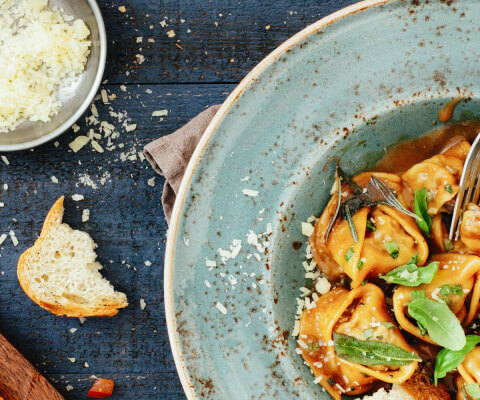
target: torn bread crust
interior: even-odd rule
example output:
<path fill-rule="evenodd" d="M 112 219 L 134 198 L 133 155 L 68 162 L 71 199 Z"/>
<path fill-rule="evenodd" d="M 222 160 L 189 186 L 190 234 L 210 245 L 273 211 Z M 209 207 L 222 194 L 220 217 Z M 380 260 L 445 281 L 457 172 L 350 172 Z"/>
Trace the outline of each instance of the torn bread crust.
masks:
<path fill-rule="evenodd" d="M 56 315 L 62 315 L 70 317 L 113 316 L 117 314 L 119 308 L 123 308 L 128 306 L 125 294 L 115 291 L 110 283 L 102 277 L 99 271 L 102 267 L 96 260 L 95 250 L 96 244 L 87 233 L 74 230 L 67 225 L 62 223 L 64 211 L 63 202 L 65 197 L 61 196 L 56 202 L 46 217 L 40 236 L 32 247 L 28 249 L 20 256 L 17 269 L 18 279 L 23 290 L 35 303 Z M 81 241 L 85 248 L 79 248 L 82 252 L 81 257 L 75 254 L 75 246 Z M 60 284 L 52 287 L 52 282 L 58 280 L 57 274 L 62 276 Z M 65 243 L 67 239 L 71 239 L 69 251 L 65 252 Z M 76 263 L 77 267 L 67 270 L 72 265 Z M 80 277 L 87 282 L 77 282 Z M 94 292 L 92 297 L 92 289 L 102 289 Z"/>

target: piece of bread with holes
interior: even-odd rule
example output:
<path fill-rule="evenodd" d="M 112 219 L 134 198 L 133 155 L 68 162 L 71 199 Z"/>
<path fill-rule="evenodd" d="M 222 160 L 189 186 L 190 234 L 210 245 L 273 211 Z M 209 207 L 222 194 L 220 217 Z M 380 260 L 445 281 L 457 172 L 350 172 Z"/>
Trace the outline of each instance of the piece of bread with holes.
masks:
<path fill-rule="evenodd" d="M 72 317 L 113 316 L 117 314 L 119 309 L 128 306 L 126 295 L 116 291 L 110 283 L 100 274 L 101 264 L 97 262 L 95 250 L 97 246 L 88 233 L 72 229 L 69 225 L 62 223 L 64 209 L 62 196 L 56 202 L 46 217 L 40 236 L 32 247 L 26 250 L 19 258 L 17 273 L 20 284 L 25 293 L 37 304 L 56 315 Z"/>

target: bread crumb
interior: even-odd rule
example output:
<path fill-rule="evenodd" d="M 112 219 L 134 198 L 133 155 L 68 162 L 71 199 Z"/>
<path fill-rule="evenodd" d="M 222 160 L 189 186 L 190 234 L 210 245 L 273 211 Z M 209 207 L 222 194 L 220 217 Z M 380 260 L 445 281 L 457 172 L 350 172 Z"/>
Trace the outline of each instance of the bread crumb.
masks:
<path fill-rule="evenodd" d="M 136 37 L 136 43 L 142 43 L 143 41 L 143 37 L 139 36 L 141 37 Z"/>
<path fill-rule="evenodd" d="M 0 235 L 0 245 L 2 245 L 4 243 L 8 236 L 8 235 L 4 233 Z"/>
<path fill-rule="evenodd" d="M 137 63 L 140 64 L 141 64 L 145 61 L 145 57 L 141 54 L 136 54 Z"/>
<path fill-rule="evenodd" d="M 270 25 L 266 25 L 265 28 L 267 30 L 268 30 L 272 27 Z"/>
<path fill-rule="evenodd" d="M 121 13 L 125 13 L 126 11 L 126 7 L 124 6 L 119 6 L 118 9 Z"/>
<path fill-rule="evenodd" d="M 59 181 L 58 180 L 55 176 L 51 176 L 50 178 L 53 183 L 58 184 Z"/>
<path fill-rule="evenodd" d="M 69 146 L 75 154 L 77 152 L 82 148 L 88 143 L 90 139 L 86 136 L 83 136 L 81 135 L 76 138 L 70 143 L 69 142 Z"/>
<path fill-rule="evenodd" d="M 135 130 L 137 126 L 137 124 L 130 124 L 125 126 L 125 130 L 126 132 L 130 132 Z"/>
<path fill-rule="evenodd" d="M 4 191 L 7 191 L 8 189 L 8 184 L 5 183 L 3 186 Z"/>
<path fill-rule="evenodd" d="M 228 314 L 227 313 L 227 310 L 225 306 L 221 303 L 217 302 L 216 304 L 216 308 L 224 315 Z"/>
<path fill-rule="evenodd" d="M 86 363 L 85 361 L 84 366 L 85 368 L 89 368 L 90 367 L 87 361 Z"/>
<path fill-rule="evenodd" d="M 11 164 L 10 163 L 6 156 L 2 155 L 1 158 L 3 162 L 7 165 Z"/>
<path fill-rule="evenodd" d="M 254 197 L 258 196 L 259 191 L 248 189 L 242 189 L 242 193 L 247 196 Z"/>
<path fill-rule="evenodd" d="M 72 127 L 73 132 L 76 133 L 80 130 L 80 126 L 77 124 L 73 124 Z"/>
<path fill-rule="evenodd" d="M 176 36 L 175 31 L 173 29 L 169 31 L 168 30 L 167 34 L 169 38 L 172 38 Z"/>
<path fill-rule="evenodd" d="M 11 240 L 14 246 L 17 246 L 19 242 L 18 241 L 18 240 L 15 235 L 15 232 L 12 230 L 10 230 L 9 233 Z"/>
<path fill-rule="evenodd" d="M 155 117 L 169 116 L 168 115 L 168 110 L 164 109 L 165 110 L 157 110 L 152 112 L 152 116 Z"/>
<path fill-rule="evenodd" d="M 97 118 L 99 117 L 98 111 L 95 104 L 93 103 L 92 103 L 90 108 L 91 110 L 92 115 Z"/>
<path fill-rule="evenodd" d="M 148 187 L 149 186 L 154 187 L 155 185 L 155 177 L 153 177 L 147 180 Z"/>
<path fill-rule="evenodd" d="M 126 92 L 126 88 L 127 89 L 125 85 L 121 85 L 120 88 L 120 89 L 122 92 Z"/>
<path fill-rule="evenodd" d="M 93 140 L 91 142 L 92 148 L 98 152 L 99 153 L 104 153 L 104 149 L 102 147 L 97 141 Z"/>
<path fill-rule="evenodd" d="M 67 358 L 70 362 L 75 363 L 76 359 L 74 358 Z"/>
<path fill-rule="evenodd" d="M 74 333 L 79 329 L 76 328 L 71 328 L 70 327 L 69 332 L 73 334 Z"/>
<path fill-rule="evenodd" d="M 140 300 L 140 306 L 141 310 L 144 310 L 146 306 L 146 303 L 144 299 L 142 297 Z"/>
<path fill-rule="evenodd" d="M 75 201 L 80 201 L 84 200 L 84 195 L 80 194 L 73 194 L 72 196 L 72 200 Z"/>
<path fill-rule="evenodd" d="M 104 104 L 109 104 L 109 100 L 108 95 L 105 89 L 102 89 L 101 92 L 101 97 Z"/>
<path fill-rule="evenodd" d="M 84 317 L 79 317 L 79 321 L 82 326 L 86 321 L 86 318 Z"/>
<path fill-rule="evenodd" d="M 75 388 L 73 386 L 69 384 L 69 385 L 66 386 L 66 388 L 67 392 L 71 391 Z"/>
<path fill-rule="evenodd" d="M 143 263 L 148 267 L 150 267 L 152 264 L 150 260 L 147 260 Z"/>
<path fill-rule="evenodd" d="M 5 202 L 0 202 L 0 208 L 3 208 L 5 204 L 3 203 Z"/>
<path fill-rule="evenodd" d="M 89 220 L 90 214 L 90 210 L 88 209 L 84 209 L 82 213 L 82 222 L 88 222 Z"/>

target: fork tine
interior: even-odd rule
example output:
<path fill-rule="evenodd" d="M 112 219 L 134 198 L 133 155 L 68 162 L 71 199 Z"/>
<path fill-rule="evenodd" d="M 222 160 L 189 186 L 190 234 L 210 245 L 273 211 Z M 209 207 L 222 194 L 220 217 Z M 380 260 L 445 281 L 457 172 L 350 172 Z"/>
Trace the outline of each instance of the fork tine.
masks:
<path fill-rule="evenodd" d="M 463 196 L 459 210 L 459 213 L 454 233 L 454 239 L 458 240 L 459 237 L 461 222 L 462 224 L 463 214 L 467 207 L 472 201 L 473 194 L 477 178 L 480 171 L 480 156 L 477 149 L 477 153 L 472 153 L 472 157 L 469 161 L 466 178 L 461 187 L 462 192 Z"/>
<path fill-rule="evenodd" d="M 477 194 L 477 189 L 474 194 L 474 186 L 480 171 L 480 135 L 477 135 L 466 158 L 466 160 L 462 172 L 459 186 L 460 186 L 453 212 L 449 235 L 449 240 L 458 239 L 461 216 L 465 208 L 471 200 L 473 195 Z"/>

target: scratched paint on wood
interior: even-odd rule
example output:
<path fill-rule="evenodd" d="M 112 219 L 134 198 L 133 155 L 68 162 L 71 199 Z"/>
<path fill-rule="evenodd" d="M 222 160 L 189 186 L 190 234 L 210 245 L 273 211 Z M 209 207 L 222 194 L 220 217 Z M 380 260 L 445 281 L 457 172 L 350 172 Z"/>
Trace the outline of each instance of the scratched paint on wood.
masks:
<path fill-rule="evenodd" d="M 68 399 L 83 399 L 96 376 L 115 380 L 114 399 L 151 399 L 176 400 L 185 398 L 172 359 L 166 329 L 163 298 L 163 257 L 167 227 L 161 209 L 162 178 L 155 176 L 154 187 L 147 182 L 156 175 L 145 161 L 140 161 L 138 154 L 149 141 L 172 132 L 208 106 L 222 102 L 235 86 L 257 63 L 282 42 L 309 24 L 330 13 L 355 1 L 349 0 L 266 1 L 130 0 L 99 0 L 109 37 L 109 53 L 104 86 L 111 98 L 108 105 L 97 99 L 96 103 L 100 121 L 107 121 L 118 128 L 120 136 L 112 141 L 112 152 L 106 139 L 98 140 L 105 153 L 94 152 L 89 144 L 75 154 L 67 146 L 78 134 L 87 135 L 91 127 L 98 134 L 98 126 L 84 123 L 89 111 L 80 120 L 78 133 L 71 130 L 59 138 L 34 150 L 6 155 L 11 165 L 0 162 L 0 199 L 5 205 L 0 211 L 0 234 L 13 230 L 20 243 L 15 247 L 9 238 L 0 247 L 0 330 L 53 384 Z M 40 231 L 43 219 L 51 205 L 62 194 L 67 195 L 65 223 L 90 233 L 99 246 L 97 252 L 105 275 L 117 289 L 127 293 L 130 305 L 113 318 L 92 318 L 81 324 L 79 320 L 55 317 L 32 303 L 21 290 L 16 279 L 16 263 L 19 255 L 33 243 Z M 168 110 L 168 115 L 161 118 L 151 116 L 155 110 Z M 83 194 L 85 199 L 76 203 L 70 198 L 74 194 Z M 89 221 L 81 222 L 84 209 L 90 210 Z M 127 133 L 125 127 L 136 123 L 136 128 Z M 140 298 L 147 302 L 144 311 L 140 306 Z M 118 10 L 123 4 L 125 13 Z"/>

